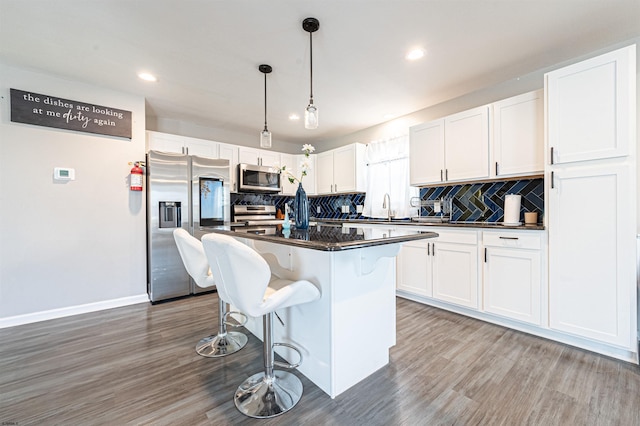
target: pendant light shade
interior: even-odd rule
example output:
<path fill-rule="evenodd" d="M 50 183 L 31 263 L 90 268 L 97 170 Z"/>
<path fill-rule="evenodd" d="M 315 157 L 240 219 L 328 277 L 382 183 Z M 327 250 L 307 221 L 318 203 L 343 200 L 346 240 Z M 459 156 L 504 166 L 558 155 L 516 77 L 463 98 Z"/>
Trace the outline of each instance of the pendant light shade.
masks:
<path fill-rule="evenodd" d="M 267 123 L 267 74 L 272 72 L 272 68 L 270 65 L 262 64 L 258 67 L 260 72 L 264 73 L 264 112 L 265 116 L 264 127 L 260 134 L 260 148 L 271 148 L 272 144 L 271 132 L 268 130 Z"/>
<path fill-rule="evenodd" d="M 313 61 L 312 38 L 312 34 L 319 29 L 319 21 L 315 18 L 307 18 L 303 20 L 302 26 L 305 31 L 309 33 L 310 39 L 310 98 L 309 103 L 305 110 L 305 129 L 316 129 L 318 126 L 318 109 L 313 102 Z"/>

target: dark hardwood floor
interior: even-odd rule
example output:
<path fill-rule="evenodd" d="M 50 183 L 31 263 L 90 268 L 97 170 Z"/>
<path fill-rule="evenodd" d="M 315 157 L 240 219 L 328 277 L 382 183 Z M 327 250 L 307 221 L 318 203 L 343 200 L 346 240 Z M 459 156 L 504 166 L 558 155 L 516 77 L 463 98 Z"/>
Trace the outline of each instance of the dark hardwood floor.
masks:
<path fill-rule="evenodd" d="M 156 305 L 142 304 L 0 330 L 0 425 L 236 425 L 240 424 L 325 425 L 640 425 L 640 368 L 630 364 L 398 298 L 398 336 L 389 365 L 333 400 L 300 374 L 305 390 L 301 402 L 290 412 L 270 420 L 257 420 L 244 417 L 236 410 L 232 397 L 237 386 L 248 376 L 262 369 L 261 341 L 250 335 L 248 346 L 238 353 L 221 359 L 202 358 L 193 351 L 197 340 L 217 330 L 217 295 L 212 294 Z"/>

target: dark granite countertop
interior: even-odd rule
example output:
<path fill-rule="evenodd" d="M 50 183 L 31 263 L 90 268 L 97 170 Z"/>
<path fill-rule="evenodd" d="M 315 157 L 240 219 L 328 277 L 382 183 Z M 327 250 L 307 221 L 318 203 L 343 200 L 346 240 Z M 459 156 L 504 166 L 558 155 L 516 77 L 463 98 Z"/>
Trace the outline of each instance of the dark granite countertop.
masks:
<path fill-rule="evenodd" d="M 466 221 L 436 222 L 415 222 L 408 219 L 395 219 L 391 221 L 368 219 L 334 219 L 312 218 L 313 223 L 341 224 L 348 223 L 366 224 L 367 223 L 376 225 L 387 224 L 394 226 L 397 225 L 402 225 L 428 227 L 451 227 L 474 228 L 480 228 L 498 230 L 545 230 L 544 224 L 537 224 L 505 225 L 500 222 Z"/>
<path fill-rule="evenodd" d="M 298 230 L 292 226 L 288 232 L 277 225 L 275 235 L 271 235 L 258 231 L 252 231 L 238 227 L 223 226 L 209 229 L 211 232 L 287 245 L 323 251 L 339 251 L 390 244 L 437 237 L 437 233 L 429 231 L 405 230 L 398 230 L 390 231 L 378 228 L 349 228 L 337 223 L 322 223 L 315 225 L 310 225 L 308 230 Z"/>

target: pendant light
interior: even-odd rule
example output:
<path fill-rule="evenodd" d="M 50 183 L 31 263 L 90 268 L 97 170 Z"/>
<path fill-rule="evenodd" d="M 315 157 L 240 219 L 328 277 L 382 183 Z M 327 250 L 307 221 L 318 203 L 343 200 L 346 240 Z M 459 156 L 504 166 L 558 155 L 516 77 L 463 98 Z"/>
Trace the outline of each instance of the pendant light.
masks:
<path fill-rule="evenodd" d="M 267 74 L 272 72 L 272 66 L 265 64 L 261 64 L 258 68 L 260 72 L 264 73 L 264 111 L 265 115 L 264 128 L 260 134 L 260 148 L 271 148 L 272 145 L 271 140 L 271 133 L 267 127 Z"/>
<path fill-rule="evenodd" d="M 305 129 L 316 129 L 318 126 L 318 109 L 313 102 L 313 63 L 312 40 L 312 33 L 317 31 L 319 28 L 319 21 L 315 18 L 310 17 L 303 20 L 302 26 L 305 31 L 309 33 L 310 39 L 310 97 L 309 104 L 306 108 L 305 113 Z"/>

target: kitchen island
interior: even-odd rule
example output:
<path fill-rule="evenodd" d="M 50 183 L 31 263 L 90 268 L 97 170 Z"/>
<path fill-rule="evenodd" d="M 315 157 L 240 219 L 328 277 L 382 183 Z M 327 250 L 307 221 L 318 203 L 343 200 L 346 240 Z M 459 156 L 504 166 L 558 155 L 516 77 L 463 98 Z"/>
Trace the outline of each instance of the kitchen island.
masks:
<path fill-rule="evenodd" d="M 242 228 L 221 227 L 212 231 L 233 236 L 257 251 L 267 259 L 273 272 L 281 277 L 294 280 L 305 279 L 318 286 L 322 297 L 317 301 L 284 309 L 276 312 L 282 321 L 274 321 L 274 342 L 292 343 L 302 351 L 303 361 L 298 370 L 332 398 L 337 396 L 387 364 L 389 360 L 389 350 L 396 342 L 395 282 L 396 278 L 395 259 L 403 242 L 438 237 L 437 233 L 410 230 L 390 231 L 371 228 L 353 228 L 329 224 L 319 224 L 302 231 L 294 228 L 289 230 L 277 229 L 271 235 Z M 262 318 L 249 318 L 245 328 L 262 339 Z M 277 347 L 275 351 L 289 362 L 296 362 L 297 354 L 285 347 Z"/>

